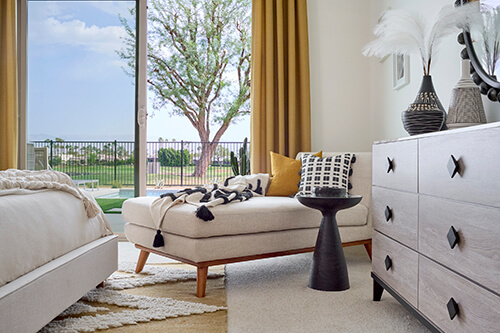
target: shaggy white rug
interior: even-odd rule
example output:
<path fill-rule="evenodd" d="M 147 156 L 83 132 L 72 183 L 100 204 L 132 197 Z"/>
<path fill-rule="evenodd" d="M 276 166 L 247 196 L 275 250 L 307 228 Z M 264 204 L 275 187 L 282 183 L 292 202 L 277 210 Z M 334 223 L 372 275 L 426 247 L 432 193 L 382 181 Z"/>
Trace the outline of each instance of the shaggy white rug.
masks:
<path fill-rule="evenodd" d="M 80 317 L 71 317 L 58 320 L 54 320 L 44 327 L 39 333 L 82 332 L 92 332 L 96 330 L 122 326 L 155 320 L 198 314 L 226 309 L 226 307 L 215 306 L 192 302 L 180 301 L 169 298 L 160 298 L 127 294 L 116 290 L 128 289 L 161 283 L 196 280 L 196 271 L 186 270 L 178 268 L 151 266 L 147 264 L 140 274 L 134 274 L 135 263 L 126 262 L 119 265 L 119 271 L 112 274 L 110 278 L 106 281 L 103 288 L 96 288 L 90 291 L 77 302 L 62 313 L 59 317 L 81 315 Z M 102 303 L 124 307 L 129 309 L 119 312 L 111 312 L 105 307 L 95 307 L 83 302 Z M 218 278 L 224 275 L 209 272 L 208 278 Z M 103 315 L 98 312 L 108 312 Z"/>

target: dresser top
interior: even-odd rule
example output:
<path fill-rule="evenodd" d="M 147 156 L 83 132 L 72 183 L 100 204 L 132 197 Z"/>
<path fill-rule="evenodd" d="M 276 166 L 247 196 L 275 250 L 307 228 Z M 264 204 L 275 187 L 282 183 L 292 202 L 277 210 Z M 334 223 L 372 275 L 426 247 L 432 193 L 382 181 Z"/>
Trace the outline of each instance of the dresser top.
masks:
<path fill-rule="evenodd" d="M 485 124 L 466 127 L 441 131 L 411 136 L 396 139 L 392 139 L 376 141 L 375 140 L 374 144 L 382 144 L 387 143 L 404 141 L 430 137 L 445 135 L 462 133 L 466 132 L 477 131 L 494 128 L 500 127 L 500 121 L 498 122 L 494 122 Z"/>

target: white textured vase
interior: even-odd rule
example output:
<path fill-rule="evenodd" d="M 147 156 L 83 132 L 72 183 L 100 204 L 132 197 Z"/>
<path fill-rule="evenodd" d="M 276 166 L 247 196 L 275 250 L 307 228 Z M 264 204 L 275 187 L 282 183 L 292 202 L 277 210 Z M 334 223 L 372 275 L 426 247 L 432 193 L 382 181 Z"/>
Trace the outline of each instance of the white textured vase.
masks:
<path fill-rule="evenodd" d="M 470 60 L 462 60 L 462 76 L 455 86 L 452 91 L 447 120 L 446 123 L 450 129 L 469 126 L 486 123 L 486 118 L 479 88 L 475 84 L 470 77 Z"/>

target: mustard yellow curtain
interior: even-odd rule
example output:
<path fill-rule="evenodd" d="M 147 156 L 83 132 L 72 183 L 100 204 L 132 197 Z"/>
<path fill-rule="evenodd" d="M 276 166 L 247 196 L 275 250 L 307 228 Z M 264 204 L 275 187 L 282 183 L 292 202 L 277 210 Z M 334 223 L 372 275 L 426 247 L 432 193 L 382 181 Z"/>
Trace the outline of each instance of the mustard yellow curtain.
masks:
<path fill-rule="evenodd" d="M 16 0 L 1 0 L 0 3 L 0 170 L 17 167 L 17 149 L 18 113 L 17 90 L 17 67 L 16 24 Z"/>
<path fill-rule="evenodd" d="M 310 95 L 308 31 L 306 0 L 253 0 L 252 7 L 252 54 L 251 99 L 251 173 L 270 172 L 270 150 L 293 158 L 300 151 L 311 151 Z"/>

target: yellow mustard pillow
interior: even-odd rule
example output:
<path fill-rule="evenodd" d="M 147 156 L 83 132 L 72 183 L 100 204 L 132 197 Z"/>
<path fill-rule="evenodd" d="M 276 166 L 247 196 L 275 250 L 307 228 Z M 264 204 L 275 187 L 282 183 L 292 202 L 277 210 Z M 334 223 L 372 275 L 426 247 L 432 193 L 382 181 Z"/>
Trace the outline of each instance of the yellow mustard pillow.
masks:
<path fill-rule="evenodd" d="M 300 181 L 301 177 L 299 173 L 301 169 L 302 165 L 301 161 L 272 152 L 270 152 L 271 164 L 271 172 L 272 178 L 268 189 L 265 196 L 290 196 L 296 194 L 299 188 L 298 185 Z M 322 158 L 322 151 L 312 155 Z"/>

